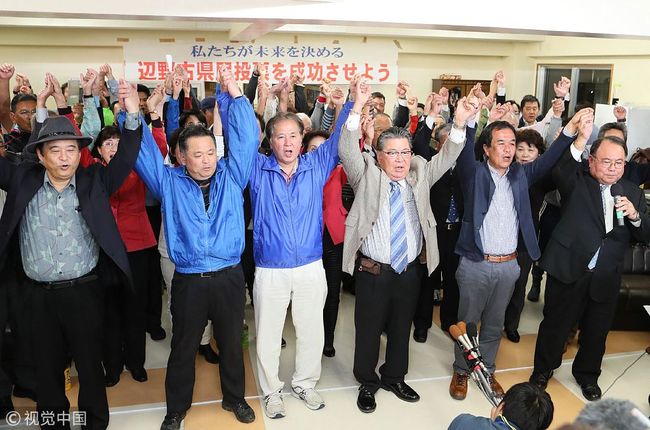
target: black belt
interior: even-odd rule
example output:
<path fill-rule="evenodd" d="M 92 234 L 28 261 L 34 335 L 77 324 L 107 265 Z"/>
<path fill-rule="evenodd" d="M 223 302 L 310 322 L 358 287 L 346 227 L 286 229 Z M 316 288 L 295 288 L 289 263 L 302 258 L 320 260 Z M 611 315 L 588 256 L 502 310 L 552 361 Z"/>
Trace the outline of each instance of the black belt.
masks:
<path fill-rule="evenodd" d="M 459 222 L 455 223 L 445 223 L 445 229 L 449 231 L 455 230 L 459 228 L 460 224 Z"/>
<path fill-rule="evenodd" d="M 33 285 L 40 287 L 47 290 L 56 290 L 84 284 L 95 281 L 99 278 L 95 273 L 91 273 L 81 277 L 69 280 L 61 281 L 52 281 L 46 282 L 36 281 L 32 281 Z"/>
<path fill-rule="evenodd" d="M 215 277 L 219 274 L 227 270 L 234 268 L 235 268 L 240 265 L 238 264 L 234 265 L 225 267 L 216 271 L 205 272 L 195 273 L 182 273 L 177 271 L 176 274 L 179 276 L 183 277 L 187 277 L 210 278 Z"/>

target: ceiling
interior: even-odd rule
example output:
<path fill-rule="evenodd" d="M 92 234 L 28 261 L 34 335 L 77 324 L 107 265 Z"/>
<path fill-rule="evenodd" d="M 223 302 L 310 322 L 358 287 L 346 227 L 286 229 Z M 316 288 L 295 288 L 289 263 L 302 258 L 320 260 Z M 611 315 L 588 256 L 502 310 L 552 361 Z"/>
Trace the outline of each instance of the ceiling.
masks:
<path fill-rule="evenodd" d="M 562 35 L 650 39 L 650 26 L 646 24 L 650 11 L 650 2 L 631 0 L 617 0 L 616 4 L 602 0 L 581 1 L 549 0 L 542 2 L 530 2 L 530 6 L 519 0 L 502 0 L 490 8 L 491 2 L 467 0 L 458 5 L 432 1 L 400 0 L 399 3 L 361 0 L 216 0 L 162 2 L 158 0 L 113 0 L 109 2 L 31 0 L 27 2 L 3 2 L 0 6 L 0 27 L 72 27 L 168 30 L 213 31 L 229 32 L 232 41 L 251 40 L 272 31 L 298 33 L 328 33 L 375 36 L 534 41 L 545 35 Z"/>

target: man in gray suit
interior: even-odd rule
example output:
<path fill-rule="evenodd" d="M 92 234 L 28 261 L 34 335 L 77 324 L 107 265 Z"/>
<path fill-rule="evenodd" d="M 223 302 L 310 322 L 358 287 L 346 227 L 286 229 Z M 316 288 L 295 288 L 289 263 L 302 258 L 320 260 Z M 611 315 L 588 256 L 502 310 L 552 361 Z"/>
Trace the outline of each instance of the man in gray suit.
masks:
<path fill-rule="evenodd" d="M 346 221 L 343 261 L 343 270 L 355 276 L 356 280 L 354 375 L 361 384 L 357 404 L 362 412 L 371 413 L 376 407 L 374 395 L 380 387 L 393 392 L 402 400 L 412 402 L 419 401 L 419 395 L 403 381 L 408 369 L 408 349 L 411 325 L 419 294 L 422 267 L 418 257 L 424 253 L 429 274 L 435 269 L 439 261 L 436 233 L 436 222 L 430 207 L 430 188 L 453 164 L 464 146 L 466 122 L 475 115 L 479 109 L 461 100 L 448 141 L 439 154 L 427 162 L 420 156 L 413 157 L 410 133 L 404 129 L 392 127 L 382 133 L 376 145 L 377 161 L 371 155 L 358 150 L 360 113 L 369 95 L 368 87 L 362 82 L 356 89 L 355 104 L 343 129 L 339 145 L 339 155 L 356 197 Z M 379 369 L 381 380 L 375 372 L 378 359 L 381 333 L 385 329 L 388 337 L 385 362 Z"/>

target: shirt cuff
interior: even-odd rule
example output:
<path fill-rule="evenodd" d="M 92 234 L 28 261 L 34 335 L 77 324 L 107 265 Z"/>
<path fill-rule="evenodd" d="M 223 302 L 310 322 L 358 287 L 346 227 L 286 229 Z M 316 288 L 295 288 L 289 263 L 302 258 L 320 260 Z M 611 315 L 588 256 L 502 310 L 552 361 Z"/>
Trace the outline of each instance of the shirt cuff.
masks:
<path fill-rule="evenodd" d="M 641 219 L 634 221 L 630 221 L 630 222 L 634 227 L 639 228 L 641 225 Z"/>
<path fill-rule="evenodd" d="M 506 88 L 504 87 L 498 87 L 497 90 L 497 96 L 505 96 L 506 94 Z"/>
<path fill-rule="evenodd" d="M 452 126 L 451 130 L 448 137 L 450 140 L 456 144 L 460 144 L 464 142 L 466 138 L 466 129 L 460 130 L 455 127 L 456 126 Z"/>
<path fill-rule="evenodd" d="M 397 101 L 400 106 L 407 107 L 407 100 L 405 99 L 398 98 Z"/>
<path fill-rule="evenodd" d="M 562 131 L 562 134 L 565 136 L 573 138 L 573 137 L 577 136 L 578 133 L 574 134 L 569 134 L 565 126 Z"/>
<path fill-rule="evenodd" d="M 426 124 L 429 129 L 433 130 L 435 122 L 435 118 L 433 116 L 429 115 L 427 115 L 425 120 Z"/>
<path fill-rule="evenodd" d="M 38 108 L 37 106 L 36 111 L 36 120 L 38 123 L 42 123 L 47 119 L 49 115 L 48 110 L 47 108 Z"/>
<path fill-rule="evenodd" d="M 139 117 L 140 113 L 136 112 L 137 113 L 128 113 L 126 114 L 126 118 L 124 123 L 124 127 L 129 130 L 135 131 L 140 125 Z"/>
<path fill-rule="evenodd" d="M 355 131 L 359 128 L 360 122 L 360 114 L 351 112 L 348 117 L 347 121 L 346 122 L 346 126 L 347 130 L 351 131 Z"/>
<path fill-rule="evenodd" d="M 583 151 L 576 148 L 574 144 L 573 143 L 570 147 L 570 150 L 571 154 L 575 161 L 576 161 L 580 162 L 581 160 Z"/>

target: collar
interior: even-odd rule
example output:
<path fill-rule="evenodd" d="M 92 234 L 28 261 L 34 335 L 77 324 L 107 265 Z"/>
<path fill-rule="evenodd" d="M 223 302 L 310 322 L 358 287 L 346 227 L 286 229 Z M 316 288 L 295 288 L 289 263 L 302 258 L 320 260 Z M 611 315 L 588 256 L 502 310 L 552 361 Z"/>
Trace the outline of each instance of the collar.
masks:
<path fill-rule="evenodd" d="M 499 178 L 507 176 L 508 172 L 509 174 L 510 166 L 507 168 L 503 175 L 500 175 L 500 174 L 496 169 L 492 167 L 489 161 L 490 160 L 486 160 L 486 163 L 490 172 L 493 176 L 498 176 Z"/>
<path fill-rule="evenodd" d="M 63 189 L 70 187 L 73 189 L 77 188 L 76 187 L 76 173 L 75 171 L 75 175 L 73 175 L 70 181 L 67 186 Z M 45 170 L 44 175 L 44 179 L 43 183 L 44 185 L 48 185 L 54 188 L 54 186 L 51 181 L 46 171 Z"/>
<path fill-rule="evenodd" d="M 509 422 L 503 415 L 498 415 L 495 419 L 495 425 L 496 423 L 498 427 L 505 429 L 514 430 L 519 430 L 519 428 L 515 425 L 514 424 Z"/>

